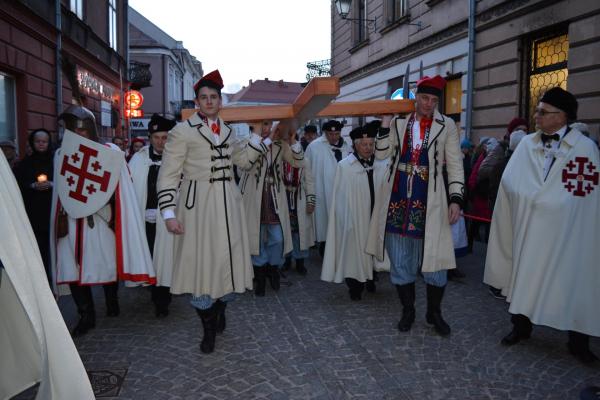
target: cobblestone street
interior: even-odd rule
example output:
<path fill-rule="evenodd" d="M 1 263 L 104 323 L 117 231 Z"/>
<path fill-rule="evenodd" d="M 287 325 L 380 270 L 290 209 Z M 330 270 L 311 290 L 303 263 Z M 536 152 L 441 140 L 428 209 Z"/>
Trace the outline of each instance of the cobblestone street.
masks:
<path fill-rule="evenodd" d="M 421 281 L 417 286 L 417 320 L 410 333 L 402 334 L 395 329 L 400 315 L 400 302 L 387 274 L 381 274 L 376 294 L 364 293 L 362 302 L 350 302 L 345 285 L 320 282 L 320 257 L 313 255 L 306 278 L 299 277 L 293 270 L 287 274 L 292 286 L 283 286 L 278 295 L 268 289 L 265 298 L 255 298 L 250 292 L 240 297 L 227 308 L 227 329 L 217 340 L 216 351 L 208 356 L 200 352 L 201 322 L 184 296 L 175 297 L 167 319 L 155 319 L 148 289 L 120 289 L 122 314 L 117 318 L 105 318 L 102 292 L 98 290 L 96 300 L 99 319 L 96 328 L 76 342 L 87 370 L 128 370 L 117 399 L 347 399 L 576 399 L 584 386 L 600 383 L 600 369 L 582 366 L 566 350 L 567 333 L 537 326 L 530 340 L 510 348 L 500 346 L 500 338 L 511 329 L 506 302 L 491 297 L 481 281 L 485 248 L 479 246 L 474 254 L 460 260 L 467 277 L 461 282 L 449 282 L 443 305 L 444 316 L 453 329 L 450 338 L 440 338 L 425 322 L 425 287 Z M 75 323 L 76 317 L 71 299 L 67 297 L 60 301 L 70 327 Z M 592 339 L 592 349 L 598 354 L 600 350 L 598 339 Z"/>

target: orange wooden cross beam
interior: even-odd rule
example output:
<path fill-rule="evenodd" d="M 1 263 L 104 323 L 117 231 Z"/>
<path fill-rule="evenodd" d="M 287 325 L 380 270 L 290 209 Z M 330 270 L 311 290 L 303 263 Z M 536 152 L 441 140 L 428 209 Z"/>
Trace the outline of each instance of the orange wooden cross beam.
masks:
<path fill-rule="evenodd" d="M 316 117 L 338 117 L 373 116 L 391 114 L 406 114 L 414 111 L 414 102 L 410 100 L 375 100 L 344 102 L 331 102 L 339 93 L 339 77 L 318 77 L 312 79 L 295 100 L 293 104 L 253 106 L 239 106 L 223 107 L 218 115 L 225 121 L 230 123 L 247 122 L 257 122 L 265 120 L 278 120 L 295 119 L 301 122 Z M 187 119 L 198 110 L 192 109 L 182 109 L 182 119 Z"/>

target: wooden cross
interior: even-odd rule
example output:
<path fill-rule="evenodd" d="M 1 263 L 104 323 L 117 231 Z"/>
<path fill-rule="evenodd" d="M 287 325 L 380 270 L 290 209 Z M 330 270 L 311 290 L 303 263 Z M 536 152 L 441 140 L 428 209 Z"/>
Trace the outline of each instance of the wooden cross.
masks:
<path fill-rule="evenodd" d="M 312 79 L 295 100 L 293 104 L 253 106 L 224 106 L 218 115 L 225 121 L 231 123 L 250 122 L 259 122 L 265 120 L 276 120 L 280 121 L 294 119 L 300 123 L 313 117 L 324 118 L 372 116 L 395 114 L 407 114 L 414 111 L 414 100 L 375 100 L 344 102 L 331 102 L 339 93 L 339 77 L 317 77 Z M 182 109 L 182 119 L 187 119 L 198 110 L 194 109 Z"/>

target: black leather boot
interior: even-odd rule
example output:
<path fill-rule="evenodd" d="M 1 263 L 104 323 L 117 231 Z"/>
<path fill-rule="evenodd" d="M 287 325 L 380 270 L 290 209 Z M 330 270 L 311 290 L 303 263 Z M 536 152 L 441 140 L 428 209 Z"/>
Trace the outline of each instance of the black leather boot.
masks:
<path fill-rule="evenodd" d="M 120 314 L 120 310 L 117 291 L 118 291 L 118 282 L 107 284 L 103 285 L 105 296 L 106 310 L 106 317 L 115 317 Z"/>
<path fill-rule="evenodd" d="M 282 267 L 282 271 L 288 271 L 291 267 L 291 263 L 292 259 L 291 256 L 287 256 L 285 259 L 285 261 Z"/>
<path fill-rule="evenodd" d="M 198 309 L 195 310 L 200 317 L 202 322 L 204 333 L 203 338 L 201 342 L 200 348 L 202 352 L 207 354 L 213 352 L 215 347 L 216 336 L 217 322 L 217 314 L 218 312 L 216 302 L 209 308 L 204 310 Z"/>
<path fill-rule="evenodd" d="M 266 266 L 254 266 L 255 287 L 254 291 L 256 296 L 261 297 L 265 296 L 266 274 Z"/>
<path fill-rule="evenodd" d="M 79 337 L 87 333 L 91 329 L 95 327 L 96 318 L 95 317 L 95 312 L 91 288 L 90 286 L 80 286 L 76 284 L 70 284 L 70 289 L 80 317 L 78 323 L 72 332 L 72 337 Z"/>
<path fill-rule="evenodd" d="M 410 330 L 415 320 L 415 282 L 407 284 L 401 285 L 396 285 L 397 292 L 403 307 L 401 319 L 398 324 L 398 330 L 402 332 L 406 332 Z"/>
<path fill-rule="evenodd" d="M 345 278 L 345 281 L 349 289 L 349 291 L 350 299 L 354 301 L 358 301 L 362 299 L 362 293 L 364 289 L 364 283 L 358 281 L 358 280 L 351 278 Z"/>
<path fill-rule="evenodd" d="M 267 265 L 268 271 L 268 275 L 271 288 L 277 292 L 280 288 L 280 276 L 279 267 L 277 266 L 272 266 L 268 264 Z"/>
<path fill-rule="evenodd" d="M 220 300 L 216 300 L 215 304 L 217 308 L 217 317 L 216 330 L 217 334 L 223 333 L 226 327 L 226 321 L 225 312 L 227 305 L 227 303 Z"/>
<path fill-rule="evenodd" d="M 161 286 L 152 286 L 152 294 L 151 298 L 155 306 L 155 314 L 157 318 L 166 317 L 170 313 L 168 308 L 172 299 L 169 287 Z"/>
<path fill-rule="evenodd" d="M 568 348 L 571 354 L 584 364 L 591 364 L 598 360 L 598 358 L 595 354 L 590 351 L 589 346 L 589 335 L 573 331 L 568 331 L 569 337 Z"/>
<path fill-rule="evenodd" d="M 501 344 L 508 346 L 516 344 L 522 340 L 530 338 L 532 330 L 532 324 L 528 317 L 524 315 L 519 314 L 515 314 L 511 316 L 511 321 L 513 325 L 512 331 L 501 340 Z"/>
<path fill-rule="evenodd" d="M 302 276 L 306 276 L 307 272 L 307 270 L 304 264 L 304 259 L 297 259 L 296 261 L 295 259 L 296 266 L 296 270 L 298 274 Z"/>
<path fill-rule="evenodd" d="M 441 312 L 441 303 L 444 293 L 445 287 L 439 287 L 427 284 L 427 308 L 426 321 L 434 326 L 436 332 L 442 336 L 448 336 L 451 332 L 449 325 L 443 320 Z"/>

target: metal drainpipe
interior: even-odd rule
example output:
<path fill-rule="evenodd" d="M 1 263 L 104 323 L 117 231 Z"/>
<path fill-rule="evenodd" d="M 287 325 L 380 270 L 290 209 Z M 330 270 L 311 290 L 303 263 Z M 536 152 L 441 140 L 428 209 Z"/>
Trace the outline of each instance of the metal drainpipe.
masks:
<path fill-rule="evenodd" d="M 125 80 L 127 89 L 131 88 L 130 87 L 129 76 L 129 64 L 130 60 L 129 49 L 129 34 L 128 1 L 126 0 L 123 3 L 123 17 L 124 23 L 123 38 L 123 42 L 125 49 Z M 127 137 L 130 143 L 131 139 L 131 131 L 127 125 L 128 119 L 123 118 L 124 114 L 124 100 L 122 97 L 120 104 L 120 115 L 122 135 L 124 130 L 127 134 Z M 121 91 L 121 95 L 123 98 L 123 91 Z"/>
<path fill-rule="evenodd" d="M 466 117 L 466 122 L 465 126 L 466 130 L 466 137 L 470 139 L 471 135 L 473 95 L 474 69 L 475 33 L 476 0 L 470 0 L 469 3 L 468 37 L 469 45 L 468 55 L 467 88 Z"/>
<path fill-rule="evenodd" d="M 55 75 L 56 82 L 55 97 L 56 121 L 56 138 L 57 142 L 59 138 L 59 130 L 58 117 L 62 111 L 62 104 L 63 100 L 62 93 L 62 60 L 61 56 L 62 46 L 62 27 L 61 4 L 61 0 L 55 0 L 55 23 L 57 31 L 55 53 L 55 68 L 56 66 Z"/>

